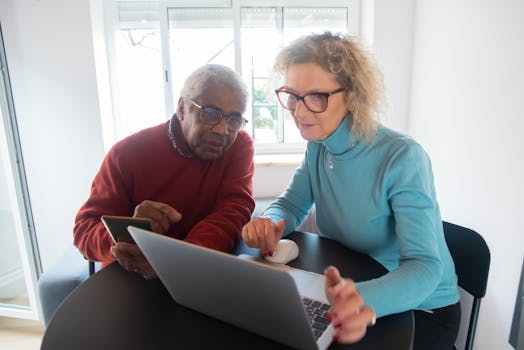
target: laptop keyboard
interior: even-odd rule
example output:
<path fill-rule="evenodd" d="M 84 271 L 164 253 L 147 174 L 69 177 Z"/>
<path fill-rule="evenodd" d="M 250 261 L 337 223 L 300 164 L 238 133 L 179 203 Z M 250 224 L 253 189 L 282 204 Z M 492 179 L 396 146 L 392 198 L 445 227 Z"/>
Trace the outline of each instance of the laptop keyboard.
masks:
<path fill-rule="evenodd" d="M 302 297 L 304 308 L 311 325 L 315 340 L 319 339 L 327 328 L 329 324 L 327 317 L 327 313 L 330 309 L 330 305 L 317 300 L 306 297 Z"/>

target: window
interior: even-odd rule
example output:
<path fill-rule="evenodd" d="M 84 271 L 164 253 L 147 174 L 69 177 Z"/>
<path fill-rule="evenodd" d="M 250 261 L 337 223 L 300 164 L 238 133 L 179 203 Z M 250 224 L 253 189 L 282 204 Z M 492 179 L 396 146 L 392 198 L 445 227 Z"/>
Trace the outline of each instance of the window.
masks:
<path fill-rule="evenodd" d="M 245 128 L 254 138 L 257 154 L 302 152 L 305 144 L 299 133 L 289 112 L 280 108 L 273 91 L 280 86 L 273 73 L 273 63 L 279 48 L 301 35 L 328 30 L 357 35 L 357 1 L 308 0 L 283 2 L 275 0 L 258 1 L 236 0 L 227 1 L 221 0 L 205 1 L 115 1 L 112 9 L 115 13 L 107 17 L 116 21 L 107 35 L 110 68 L 115 140 L 120 139 L 142 128 L 154 125 L 171 117 L 175 110 L 180 90 L 187 75 L 199 66 L 208 63 L 217 63 L 229 66 L 241 73 L 250 93 L 245 117 L 250 121 Z"/>
<path fill-rule="evenodd" d="M 112 92 L 113 100 L 115 136 L 117 140 L 126 136 L 147 126 L 158 124 L 165 119 L 165 97 L 162 73 L 162 54 L 158 5 L 154 3 L 140 2 L 118 2 L 118 29 L 114 38 L 115 48 L 114 63 L 111 67 L 113 76 Z"/>
<path fill-rule="evenodd" d="M 0 233 L 0 316 L 38 319 L 38 312 L 36 284 L 41 272 L 40 257 L 35 232 L 27 185 L 15 110 L 3 38 L 0 27 Z"/>

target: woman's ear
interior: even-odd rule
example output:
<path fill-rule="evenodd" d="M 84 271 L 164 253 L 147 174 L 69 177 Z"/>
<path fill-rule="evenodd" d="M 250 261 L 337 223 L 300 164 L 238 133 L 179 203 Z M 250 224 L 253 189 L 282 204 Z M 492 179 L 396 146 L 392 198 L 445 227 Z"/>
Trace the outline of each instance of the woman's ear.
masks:
<path fill-rule="evenodd" d="M 180 97 L 178 101 L 177 108 L 177 116 L 179 120 L 183 120 L 184 118 L 184 102 L 182 97 Z"/>

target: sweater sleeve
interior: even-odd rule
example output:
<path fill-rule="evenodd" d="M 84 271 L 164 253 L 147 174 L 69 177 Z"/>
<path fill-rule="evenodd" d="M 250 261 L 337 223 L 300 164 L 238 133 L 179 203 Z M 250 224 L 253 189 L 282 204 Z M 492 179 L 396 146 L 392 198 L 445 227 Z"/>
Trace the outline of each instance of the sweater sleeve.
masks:
<path fill-rule="evenodd" d="M 390 206 L 394 216 L 396 233 L 400 255 L 398 267 L 379 278 L 364 282 L 357 283 L 357 287 L 366 304 L 374 308 L 378 317 L 413 309 L 422 303 L 436 288 L 440 280 L 443 269 L 438 250 L 437 235 L 437 228 L 441 221 L 437 205 L 430 162 L 424 151 L 417 144 L 411 144 L 397 152 L 390 160 L 384 184 Z"/>
<path fill-rule="evenodd" d="M 313 203 L 313 198 L 310 181 L 310 177 L 308 169 L 308 153 L 306 150 L 306 154 L 301 164 L 296 170 L 292 179 L 285 191 L 269 206 L 262 216 L 271 218 L 274 223 L 284 219 L 286 224 L 284 235 L 291 234 L 302 221 L 307 214 Z"/>
<path fill-rule="evenodd" d="M 226 164 L 222 183 L 217 195 L 217 199 L 212 212 L 194 226 L 185 238 L 186 241 L 217 250 L 228 252 L 234 248 L 239 238 L 243 225 L 249 221 L 255 206 L 253 197 L 254 147 L 251 138 L 245 133 L 240 133 L 234 145 L 228 150 L 230 162 Z"/>
<path fill-rule="evenodd" d="M 98 172 L 93 180 L 89 198 L 80 209 L 77 214 L 73 231 L 74 244 L 84 256 L 87 260 L 107 262 L 113 261 L 114 259 L 110 251 L 113 242 L 109 234 L 100 219 L 102 215 L 132 215 L 133 210 L 130 197 L 128 179 L 125 179 L 118 164 L 118 158 L 115 153 L 115 148 L 112 148 L 105 157 Z"/>

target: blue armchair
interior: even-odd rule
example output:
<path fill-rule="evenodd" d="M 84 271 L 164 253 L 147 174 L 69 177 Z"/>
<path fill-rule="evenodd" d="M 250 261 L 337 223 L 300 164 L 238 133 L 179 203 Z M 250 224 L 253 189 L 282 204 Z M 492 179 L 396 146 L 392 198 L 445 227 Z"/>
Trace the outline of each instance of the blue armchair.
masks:
<path fill-rule="evenodd" d="M 93 268 L 93 265 L 88 263 L 72 244 L 64 253 L 58 261 L 41 275 L 38 284 L 38 288 L 43 320 L 46 327 L 55 311 L 65 298 L 82 282 L 90 276 L 90 267 Z"/>

